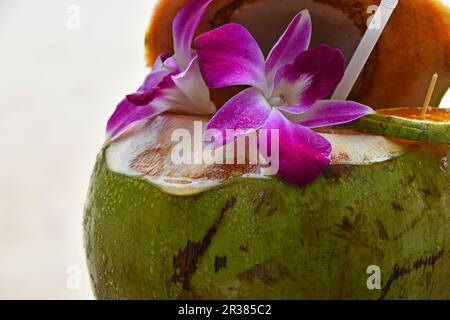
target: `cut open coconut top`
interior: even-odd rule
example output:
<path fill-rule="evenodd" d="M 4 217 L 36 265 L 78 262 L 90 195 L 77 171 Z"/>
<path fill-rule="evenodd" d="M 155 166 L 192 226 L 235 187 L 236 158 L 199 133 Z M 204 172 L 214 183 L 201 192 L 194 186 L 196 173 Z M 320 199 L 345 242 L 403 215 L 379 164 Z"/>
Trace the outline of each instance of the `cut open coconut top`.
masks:
<path fill-rule="evenodd" d="M 105 156 L 108 167 L 111 171 L 125 175 L 139 177 L 147 180 L 161 189 L 165 192 L 176 195 L 192 195 L 227 183 L 236 178 L 256 178 L 265 179 L 272 177 L 268 166 L 261 162 L 250 163 L 248 147 L 240 154 L 237 147 L 239 140 L 235 143 L 234 155 L 224 150 L 223 164 L 214 164 L 209 156 L 213 154 L 208 146 L 203 143 L 203 132 L 208 122 L 208 118 L 164 114 L 151 120 L 141 127 L 128 132 L 119 139 L 108 144 L 105 151 Z M 333 148 L 332 159 L 332 165 L 340 164 L 347 165 L 366 165 L 386 161 L 402 155 L 410 145 L 378 136 L 358 133 L 351 129 L 332 128 L 323 130 L 322 135 L 331 142 Z M 176 157 L 180 155 L 180 145 L 186 151 L 192 151 L 190 158 L 191 164 L 179 163 Z M 180 134 L 192 139 L 180 139 Z M 182 145 L 183 140 L 186 144 Z"/>
<path fill-rule="evenodd" d="M 423 100 L 423 93 L 429 84 L 429 75 L 437 71 L 441 77 L 431 104 L 436 105 L 448 88 L 450 81 L 450 70 L 447 65 L 450 58 L 450 35 L 448 31 L 450 18 L 450 10 L 442 5 L 442 1 L 430 0 L 401 0 L 397 8 L 350 96 L 349 100 L 360 102 L 376 109 L 386 106 L 395 107 L 420 105 Z M 266 51 L 271 48 L 296 13 L 307 8 L 312 16 L 313 26 L 312 47 L 324 44 L 341 49 L 349 61 L 366 29 L 368 20 L 374 13 L 380 1 L 362 0 L 214 0 L 209 7 L 198 34 L 230 22 L 235 22 L 241 24 L 252 32 L 261 47 Z M 171 30 L 172 20 L 182 7 L 186 4 L 188 0 L 159 0 L 155 10 L 146 37 L 147 59 L 150 66 L 160 53 L 173 53 Z M 232 94 L 226 92 L 214 93 L 214 100 L 218 106 Z"/>
<path fill-rule="evenodd" d="M 289 21 L 299 12 L 303 9 L 307 8 L 311 16 L 313 24 L 313 33 L 311 43 L 312 48 L 319 47 L 322 43 L 334 48 L 338 48 L 343 51 L 347 61 L 350 60 L 360 41 L 362 36 L 362 32 L 356 25 L 353 19 L 343 14 L 340 9 L 312 0 L 284 0 L 280 6 L 280 1 L 274 0 L 243 5 L 229 15 L 229 21 L 243 25 L 250 31 L 257 41 L 266 56 L 277 41 L 286 28 Z M 261 28 L 262 21 L 269 21 L 268 28 Z"/>

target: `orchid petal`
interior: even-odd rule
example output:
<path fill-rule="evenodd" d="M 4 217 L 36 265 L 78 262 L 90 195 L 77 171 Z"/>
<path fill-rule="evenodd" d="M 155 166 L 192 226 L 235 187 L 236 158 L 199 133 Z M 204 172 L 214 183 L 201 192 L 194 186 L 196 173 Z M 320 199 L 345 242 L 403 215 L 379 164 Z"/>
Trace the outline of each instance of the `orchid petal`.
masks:
<path fill-rule="evenodd" d="M 213 129 L 218 130 L 221 134 L 222 139 L 215 137 L 215 146 L 219 146 L 232 141 L 228 141 L 232 138 L 235 139 L 241 136 L 252 132 L 260 128 L 265 122 L 271 111 L 271 107 L 261 92 L 261 91 L 255 88 L 248 88 L 235 96 L 222 107 L 209 122 L 208 129 Z M 227 130 L 235 130 L 234 135 L 227 134 Z"/>
<path fill-rule="evenodd" d="M 136 125 L 142 121 L 148 119 L 164 112 L 165 110 L 164 108 L 160 108 L 153 105 L 138 106 L 132 103 L 125 98 L 117 107 L 115 111 L 108 121 L 107 126 L 107 132 L 108 136 L 112 139 L 116 138 L 117 136 L 130 127 Z"/>
<path fill-rule="evenodd" d="M 279 67 L 292 63 L 300 53 L 308 49 L 311 40 L 312 30 L 312 25 L 310 15 L 308 10 L 304 10 L 297 14 L 278 41 L 269 54 L 266 65 L 266 72 L 268 75 L 273 74 L 277 71 Z"/>
<path fill-rule="evenodd" d="M 142 92 L 146 91 L 151 90 L 159 84 L 166 76 L 172 72 L 172 71 L 165 68 L 165 63 L 171 56 L 167 54 L 161 54 L 156 59 L 151 72 L 147 76 L 142 86 L 138 90 L 138 92 Z"/>
<path fill-rule="evenodd" d="M 171 74 L 171 71 L 163 69 L 159 69 L 159 70 L 152 71 L 146 78 L 144 81 L 143 85 L 138 89 L 138 92 L 145 92 L 154 89 L 164 78 L 170 74 Z"/>
<path fill-rule="evenodd" d="M 205 13 L 208 6 L 213 0 L 190 0 L 186 6 L 178 13 L 173 22 L 174 53 L 175 52 L 174 58 L 180 68 L 184 70 L 189 64 L 192 59 L 191 52 L 191 47 L 194 35 Z"/>
<path fill-rule="evenodd" d="M 337 125 L 350 122 L 360 118 L 375 111 L 369 107 L 352 101 L 340 101 L 322 100 L 316 102 L 312 107 L 305 112 L 299 115 L 294 121 L 300 124 L 312 128 Z"/>
<path fill-rule="evenodd" d="M 180 69 L 173 55 L 166 60 L 164 62 L 164 67 L 174 70 L 178 70 Z"/>
<path fill-rule="evenodd" d="M 176 85 L 184 94 L 190 101 L 190 104 L 202 114 L 206 115 L 215 113 L 216 109 L 210 98 L 209 90 L 204 81 L 201 75 L 197 56 L 191 62 L 187 69 L 183 72 L 179 74 L 172 76 L 172 80 Z"/>
<path fill-rule="evenodd" d="M 148 91 L 138 91 L 138 92 L 127 95 L 126 98 L 129 102 L 137 106 L 143 106 L 149 104 L 154 98 L 156 92 L 156 88 Z"/>
<path fill-rule="evenodd" d="M 127 100 L 136 105 L 141 106 L 149 104 L 154 98 L 157 91 L 166 87 L 167 86 L 171 86 L 174 84 L 170 83 L 170 76 L 176 73 L 171 71 L 162 69 L 163 70 L 152 71 L 146 78 L 143 85 L 139 88 L 137 92 L 130 94 L 126 96 Z"/>
<path fill-rule="evenodd" d="M 152 106 L 153 105 L 168 112 L 176 114 L 193 115 L 202 115 L 202 113 L 192 108 L 192 106 L 183 102 L 179 97 L 173 98 L 173 93 L 172 96 L 165 96 L 159 97 L 152 102 Z M 179 91 L 180 95 L 182 93 Z"/>
<path fill-rule="evenodd" d="M 156 59 L 152 67 L 152 71 L 157 71 L 164 68 L 165 66 L 165 62 L 172 57 L 171 56 L 170 54 L 160 54 Z"/>
<path fill-rule="evenodd" d="M 318 48 L 313 49 L 300 53 L 293 64 L 285 66 L 279 69 L 275 78 L 275 92 L 281 93 L 285 98 L 289 105 L 311 105 L 320 99 L 324 98 L 330 94 L 343 77 L 345 64 L 345 59 L 341 50 L 322 45 Z"/>
<path fill-rule="evenodd" d="M 192 102 L 188 95 L 187 96 L 175 82 L 174 77 L 180 76 L 172 74 L 164 78 L 164 79 L 151 94 L 151 99 L 148 103 L 159 108 L 169 112 L 180 114 L 195 115 L 205 115 L 205 110 L 197 107 L 197 103 Z M 183 81 L 189 79 L 181 79 L 181 75 L 179 79 L 182 84 L 186 86 L 189 85 Z"/>
<path fill-rule="evenodd" d="M 171 101 L 169 104 L 169 99 L 188 101 L 184 94 L 178 90 L 169 73 L 157 83 L 151 86 L 149 90 L 145 91 L 139 91 L 133 94 L 128 95 L 125 99 L 120 102 L 112 116 L 110 118 L 107 125 L 107 132 L 110 137 L 114 138 L 129 127 L 143 120 L 147 119 L 171 109 L 179 108 L 179 103 Z M 148 84 L 155 80 L 150 76 L 146 79 Z M 159 74 L 158 70 L 150 75 Z"/>
<path fill-rule="evenodd" d="M 177 86 L 173 79 L 174 75 L 165 78 L 160 84 L 153 97 L 152 104 L 171 112 L 175 113 L 197 115 L 201 114 L 201 111 L 196 108 L 194 103 L 192 103 L 188 96 Z"/>
<path fill-rule="evenodd" d="M 247 85 L 257 87 L 266 93 L 267 87 L 264 70 L 265 66 L 264 56 L 256 41 L 246 28 L 237 24 L 227 24 L 204 34 L 198 37 L 195 42 L 200 64 L 201 71 L 207 85 L 211 88 L 220 88 L 228 86 L 241 85 Z"/>
<path fill-rule="evenodd" d="M 172 72 L 165 76 L 158 84 L 147 91 L 135 93 L 127 96 L 127 100 L 137 106 L 142 106 L 150 104 L 170 112 L 194 115 L 202 115 L 213 114 L 216 110 L 214 105 L 210 100 L 209 91 L 201 76 L 196 57 L 183 73 Z"/>
<path fill-rule="evenodd" d="M 278 109 L 282 111 L 283 114 L 287 115 L 298 116 L 298 115 L 303 113 L 310 109 L 313 106 L 309 105 L 303 105 L 299 106 L 279 106 Z"/>
<path fill-rule="evenodd" d="M 278 130 L 279 138 L 279 174 L 295 185 L 306 185 L 314 181 L 327 167 L 330 163 L 331 159 L 331 144 L 324 138 L 309 128 L 291 122 L 283 116 L 280 111 L 273 109 L 263 128 L 268 130 L 268 144 L 271 140 L 272 130 Z M 267 150 L 271 150 L 270 146 Z"/>

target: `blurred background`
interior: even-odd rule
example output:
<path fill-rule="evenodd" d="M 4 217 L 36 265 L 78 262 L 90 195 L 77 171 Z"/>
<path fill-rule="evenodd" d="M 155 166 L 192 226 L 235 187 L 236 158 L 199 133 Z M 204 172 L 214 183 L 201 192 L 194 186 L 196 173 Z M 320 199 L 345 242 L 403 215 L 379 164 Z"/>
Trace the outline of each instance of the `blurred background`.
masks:
<path fill-rule="evenodd" d="M 147 73 L 144 58 L 144 37 L 154 0 L 0 0 L 0 129 L 1 164 L 0 169 L 0 299 L 71 299 L 92 298 L 82 246 L 82 214 L 90 176 L 96 156 L 103 142 L 106 121 L 117 103 L 124 95 L 137 89 Z"/>
<path fill-rule="evenodd" d="M 0 169 L 0 299 L 91 299 L 92 295 L 82 245 L 82 214 L 90 176 L 96 156 L 103 142 L 105 123 L 118 101 L 126 94 L 135 90 L 146 75 L 143 40 L 154 0 L 0 0 L 0 129 L 1 164 Z M 442 105 L 450 106 L 450 95 Z"/>

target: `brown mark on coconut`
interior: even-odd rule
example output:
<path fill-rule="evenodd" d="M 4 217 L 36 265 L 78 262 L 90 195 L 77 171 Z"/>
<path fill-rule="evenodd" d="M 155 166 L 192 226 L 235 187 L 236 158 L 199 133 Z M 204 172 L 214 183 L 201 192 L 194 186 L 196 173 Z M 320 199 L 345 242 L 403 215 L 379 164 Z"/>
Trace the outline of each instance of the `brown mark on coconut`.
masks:
<path fill-rule="evenodd" d="M 267 189 L 260 192 L 252 199 L 256 204 L 254 211 L 255 214 L 259 215 L 263 215 L 270 216 L 278 211 L 283 211 L 280 207 L 280 201 L 276 199 L 274 194 L 273 189 Z"/>
<path fill-rule="evenodd" d="M 404 230 L 400 232 L 396 235 L 392 237 L 392 240 L 396 241 L 400 239 L 407 233 L 416 228 L 417 225 L 422 221 L 428 217 L 426 213 L 427 213 L 427 209 L 423 209 L 422 211 L 423 213 L 415 217 L 411 222 Z M 402 209 L 403 211 L 407 211 L 403 208 Z"/>
<path fill-rule="evenodd" d="M 393 200 L 391 204 L 393 209 L 398 212 L 404 211 L 404 209 L 398 202 L 394 201 Z"/>
<path fill-rule="evenodd" d="M 351 232 L 355 230 L 355 226 L 351 223 L 347 217 L 344 217 L 343 220 L 342 224 L 340 226 L 341 229 L 348 232 Z"/>
<path fill-rule="evenodd" d="M 351 174 L 352 168 L 350 165 L 333 165 L 328 167 L 325 171 L 323 175 L 325 179 L 333 181 L 338 181 L 342 178 Z"/>
<path fill-rule="evenodd" d="M 438 260 L 442 258 L 444 254 L 444 250 L 440 250 L 439 252 L 433 255 L 423 258 L 416 260 L 412 265 L 404 267 L 397 265 L 394 266 L 394 269 L 390 277 L 386 283 L 381 290 L 381 294 L 378 300 L 384 300 L 394 284 L 401 278 L 409 274 L 414 271 L 416 271 L 422 268 L 429 267 L 434 267 Z"/>
<path fill-rule="evenodd" d="M 216 256 L 215 258 L 214 265 L 215 273 L 218 273 L 219 270 L 223 268 L 226 268 L 227 264 L 227 258 L 225 255 L 224 257 Z"/>
<path fill-rule="evenodd" d="M 377 218 L 376 223 L 378 228 L 378 232 L 381 239 L 384 240 L 389 240 L 388 232 L 387 231 L 383 223 L 378 219 Z"/>
<path fill-rule="evenodd" d="M 178 254 L 174 256 L 173 262 L 174 272 L 171 280 L 175 283 L 181 283 L 183 290 L 190 290 L 190 283 L 192 275 L 197 269 L 197 265 L 200 258 L 205 254 L 211 243 L 213 237 L 217 232 L 226 214 L 233 209 L 237 201 L 236 197 L 231 197 L 222 209 L 219 216 L 204 236 L 202 240 L 196 242 L 188 240 L 186 247 L 180 250 Z"/>
<path fill-rule="evenodd" d="M 256 204 L 254 212 L 257 213 L 259 213 L 261 209 L 267 200 L 270 192 L 269 190 L 264 190 L 260 192 L 255 196 L 254 201 L 256 201 L 257 204 Z"/>
<path fill-rule="evenodd" d="M 412 174 L 406 182 L 406 184 L 404 184 L 404 186 L 408 186 L 412 184 L 415 180 L 416 178 L 416 174 Z"/>
<path fill-rule="evenodd" d="M 238 279 L 241 281 L 248 282 L 248 281 L 252 282 L 258 279 L 266 285 L 270 285 L 275 283 L 280 280 L 287 279 L 294 280 L 290 273 L 289 269 L 278 261 L 272 258 L 270 258 L 258 264 L 257 264 L 246 271 L 238 275 Z"/>
<path fill-rule="evenodd" d="M 248 246 L 249 245 L 240 245 L 239 248 L 239 250 L 243 252 L 248 253 L 250 250 Z"/>
<path fill-rule="evenodd" d="M 360 232 L 360 228 L 358 227 L 362 218 L 361 214 L 356 214 L 351 222 L 350 217 L 343 217 L 342 223 L 337 224 L 337 231 L 330 231 L 334 236 L 346 242 L 353 247 L 356 246 L 363 248 L 369 252 L 374 256 L 382 258 L 384 257 L 384 252 L 377 246 L 372 244 L 367 238 L 367 234 L 364 232 Z M 374 230 L 380 232 L 379 227 L 380 226 L 376 225 L 377 229 Z M 387 237 L 387 232 L 384 230 L 386 232 L 385 236 Z"/>
<path fill-rule="evenodd" d="M 336 155 L 333 155 L 332 161 L 336 163 L 347 162 L 350 160 L 349 154 L 345 152 L 341 152 Z"/>

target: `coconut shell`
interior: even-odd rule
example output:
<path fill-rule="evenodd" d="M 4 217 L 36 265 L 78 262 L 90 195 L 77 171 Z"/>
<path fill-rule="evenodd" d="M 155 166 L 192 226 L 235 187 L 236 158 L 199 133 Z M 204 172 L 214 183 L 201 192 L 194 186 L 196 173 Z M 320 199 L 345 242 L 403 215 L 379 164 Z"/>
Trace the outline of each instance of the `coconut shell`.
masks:
<path fill-rule="evenodd" d="M 99 157 L 92 178 L 84 219 L 84 236 L 88 265 L 96 298 L 104 299 L 449 299 L 450 259 L 450 196 L 449 191 L 450 178 L 446 155 L 450 150 L 448 146 L 424 145 L 391 161 L 365 166 L 332 166 L 318 179 L 306 188 L 297 188 L 279 179 L 239 179 L 226 186 L 197 195 L 181 197 L 164 193 L 144 179 L 117 174 L 108 169 L 103 151 Z M 381 269 L 380 290 L 369 290 L 367 269 L 374 265 Z"/>
<path fill-rule="evenodd" d="M 388 107 L 421 106 L 423 102 L 431 76 L 436 72 L 441 76 L 431 104 L 436 107 L 450 85 L 450 9 L 438 0 L 401 0 L 370 59 L 360 79 L 361 87 L 349 98 L 376 108 Z M 160 0 L 156 6 L 146 36 L 147 61 L 150 66 L 158 54 L 173 52 L 171 24 L 178 11 L 186 4 L 188 0 Z M 211 4 L 198 32 L 201 33 L 228 22 L 232 13 L 246 5 L 265 0 L 216 0 Z M 355 25 L 364 33 L 367 19 L 371 14 L 367 12 L 367 8 L 375 3 L 371 0 L 315 0 L 339 9 L 354 21 Z M 218 100 L 224 100 L 223 94 L 218 93 Z"/>

